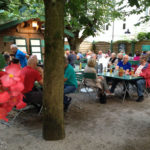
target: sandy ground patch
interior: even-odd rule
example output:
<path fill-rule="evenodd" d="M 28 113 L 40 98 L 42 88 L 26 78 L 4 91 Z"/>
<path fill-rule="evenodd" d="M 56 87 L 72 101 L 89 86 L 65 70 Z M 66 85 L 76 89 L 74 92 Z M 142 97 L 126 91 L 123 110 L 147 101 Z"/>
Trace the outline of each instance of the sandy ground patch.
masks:
<path fill-rule="evenodd" d="M 129 100 L 127 100 L 123 103 L 121 103 L 121 99 L 114 97 L 109 97 L 107 104 L 101 104 L 96 100 L 94 95 L 90 97 L 86 94 L 79 94 L 73 94 L 71 95 L 73 99 L 68 113 L 65 114 L 65 123 L 66 137 L 64 140 L 56 141 L 44 141 L 42 137 L 42 117 L 37 115 L 36 110 L 30 110 L 23 113 L 17 118 L 15 122 L 11 127 L 7 127 L 6 125 L 0 124 L 0 150 L 150 150 L 150 98 L 147 98 L 141 103 L 134 102 L 136 97 L 133 97 Z"/>

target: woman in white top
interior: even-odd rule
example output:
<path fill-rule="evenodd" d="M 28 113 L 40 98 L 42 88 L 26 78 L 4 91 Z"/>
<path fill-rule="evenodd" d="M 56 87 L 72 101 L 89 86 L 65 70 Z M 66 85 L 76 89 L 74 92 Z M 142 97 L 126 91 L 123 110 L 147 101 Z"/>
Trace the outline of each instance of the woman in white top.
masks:
<path fill-rule="evenodd" d="M 148 56 L 144 55 L 140 57 L 140 65 L 136 70 L 134 76 L 140 76 L 140 73 L 142 73 L 142 69 L 147 68 L 148 64 L 147 61 L 147 57 Z"/>

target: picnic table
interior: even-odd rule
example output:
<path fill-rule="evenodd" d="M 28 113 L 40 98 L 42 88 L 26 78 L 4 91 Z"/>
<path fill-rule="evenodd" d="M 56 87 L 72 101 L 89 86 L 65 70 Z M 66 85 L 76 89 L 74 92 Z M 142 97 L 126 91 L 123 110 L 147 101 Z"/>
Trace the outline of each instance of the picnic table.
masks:
<path fill-rule="evenodd" d="M 124 102 L 127 92 L 129 93 L 128 87 L 129 83 L 133 82 L 131 81 L 135 81 L 143 78 L 141 77 L 134 77 L 130 75 L 127 75 L 119 76 L 115 73 L 109 74 L 111 73 L 108 72 L 104 73 L 98 73 L 98 76 L 102 76 L 108 78 L 110 78 L 114 80 L 116 79 L 121 81 L 122 82 L 125 89 L 125 92 L 123 96 L 123 102 Z"/>

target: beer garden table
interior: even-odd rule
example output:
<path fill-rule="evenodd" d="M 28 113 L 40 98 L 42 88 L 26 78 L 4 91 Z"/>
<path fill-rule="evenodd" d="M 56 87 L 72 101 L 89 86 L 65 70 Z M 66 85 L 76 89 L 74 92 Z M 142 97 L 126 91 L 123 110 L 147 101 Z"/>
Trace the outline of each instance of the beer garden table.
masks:
<path fill-rule="evenodd" d="M 140 79 L 144 79 L 141 77 L 135 77 L 128 75 L 118 76 L 118 75 L 114 73 L 111 74 L 108 72 L 104 73 L 98 73 L 98 76 L 102 76 L 108 78 L 114 79 L 115 81 L 115 79 L 120 80 L 123 84 L 125 88 L 125 92 L 123 98 L 123 102 L 124 102 L 127 92 L 129 93 L 128 86 L 129 83 L 133 81 L 139 80 Z"/>

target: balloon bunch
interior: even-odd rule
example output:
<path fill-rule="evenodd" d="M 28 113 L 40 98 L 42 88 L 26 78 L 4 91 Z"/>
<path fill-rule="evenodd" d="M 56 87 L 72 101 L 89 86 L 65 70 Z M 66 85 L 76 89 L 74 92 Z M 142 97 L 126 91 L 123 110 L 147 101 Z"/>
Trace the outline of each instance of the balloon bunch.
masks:
<path fill-rule="evenodd" d="M 21 69 L 20 65 L 16 64 L 11 64 L 5 68 L 5 72 L 1 71 L 0 72 L 0 119 L 7 121 L 8 121 L 8 118 L 6 118 L 8 114 L 13 108 L 15 105 L 17 109 L 21 109 L 25 107 L 26 105 L 27 104 L 23 102 L 23 96 L 22 92 L 24 88 L 24 84 L 23 83 L 24 79 L 21 75 Z"/>

